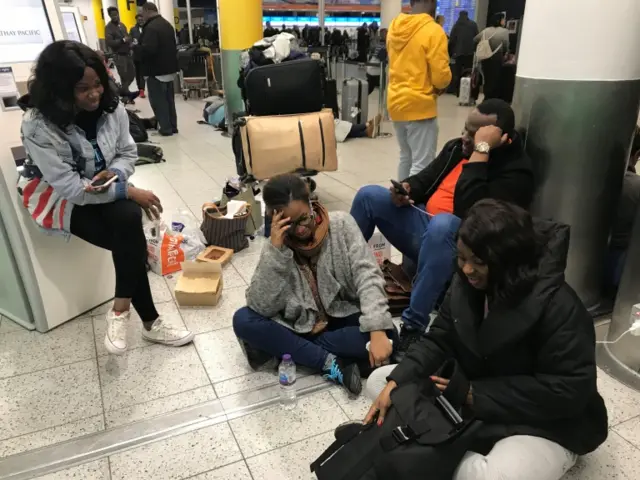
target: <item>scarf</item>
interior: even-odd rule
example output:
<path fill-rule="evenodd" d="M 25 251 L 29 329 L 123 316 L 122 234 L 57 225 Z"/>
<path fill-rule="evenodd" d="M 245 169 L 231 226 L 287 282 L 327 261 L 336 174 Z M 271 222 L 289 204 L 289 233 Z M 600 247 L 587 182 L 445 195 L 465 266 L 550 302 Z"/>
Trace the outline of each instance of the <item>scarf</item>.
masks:
<path fill-rule="evenodd" d="M 318 312 L 317 318 L 311 333 L 315 335 L 319 334 L 327 327 L 329 319 L 321 300 L 317 280 L 317 263 L 321 249 L 327 236 L 329 227 L 329 217 L 328 212 L 325 207 L 316 202 L 312 206 L 315 216 L 316 227 L 312 239 L 305 245 L 289 242 L 288 245 L 294 252 L 294 258 L 300 270 L 308 284 L 312 293 Z"/>

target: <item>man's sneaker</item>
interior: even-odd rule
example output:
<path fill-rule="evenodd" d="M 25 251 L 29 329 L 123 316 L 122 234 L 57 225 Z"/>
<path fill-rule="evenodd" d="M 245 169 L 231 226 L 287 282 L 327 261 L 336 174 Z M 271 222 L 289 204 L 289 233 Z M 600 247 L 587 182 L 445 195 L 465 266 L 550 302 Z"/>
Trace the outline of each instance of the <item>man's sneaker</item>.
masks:
<path fill-rule="evenodd" d="M 107 314 L 106 320 L 107 324 L 105 339 L 105 348 L 110 354 L 121 355 L 125 353 L 127 348 L 126 337 L 127 326 L 130 316 L 130 312 L 128 311 L 117 314 L 114 310 L 110 310 Z"/>
<path fill-rule="evenodd" d="M 142 329 L 142 337 L 148 341 L 165 345 L 177 347 L 185 345 L 193 341 L 194 335 L 192 332 L 175 328 L 167 323 L 160 317 L 153 324 L 151 330 Z"/>
<path fill-rule="evenodd" d="M 403 325 L 399 334 L 400 338 L 398 347 L 396 351 L 394 360 L 398 363 L 402 360 L 413 344 L 420 340 L 423 334 L 423 329 L 410 329 Z"/>
<path fill-rule="evenodd" d="M 144 89 L 140 89 L 139 94 L 140 98 L 146 98 L 145 91 Z"/>
<path fill-rule="evenodd" d="M 357 363 L 346 364 L 346 362 L 339 358 L 333 360 L 330 368 L 324 372 L 323 378 L 345 387 L 347 391 L 354 395 L 359 395 L 362 390 L 362 384 L 359 367 L 358 367 Z"/>

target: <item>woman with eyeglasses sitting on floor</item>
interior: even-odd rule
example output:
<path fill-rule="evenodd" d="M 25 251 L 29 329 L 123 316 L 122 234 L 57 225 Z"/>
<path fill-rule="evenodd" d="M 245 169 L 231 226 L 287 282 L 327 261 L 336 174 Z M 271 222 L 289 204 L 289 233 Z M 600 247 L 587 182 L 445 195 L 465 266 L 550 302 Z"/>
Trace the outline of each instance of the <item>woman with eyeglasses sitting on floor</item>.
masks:
<path fill-rule="evenodd" d="M 384 290 L 384 280 L 374 257 L 353 218 L 346 212 L 329 212 L 319 203 L 311 203 L 307 184 L 298 175 L 286 174 L 272 178 L 264 187 L 263 196 L 268 215 L 272 217 L 270 242 L 264 246 L 259 263 L 246 294 L 247 306 L 237 311 L 233 319 L 234 330 L 246 352 L 251 366 L 256 368 L 271 358 L 290 354 L 295 363 L 323 372 L 327 379 L 342 385 L 351 393 L 358 394 L 362 388 L 358 362 L 363 361 L 373 368 L 386 363 L 392 353 L 392 343 L 389 338 L 395 333 Z"/>
<path fill-rule="evenodd" d="M 482 422 L 473 446 L 460 463 L 452 480 L 558 480 L 575 464 L 577 456 L 594 451 L 607 437 L 607 410 L 598 390 L 595 356 L 595 334 L 593 320 L 576 294 L 564 279 L 569 239 L 568 228 L 550 221 L 533 221 L 529 213 L 517 206 L 497 200 L 481 200 L 470 209 L 459 230 L 457 245 L 459 268 L 435 321 L 418 342 L 414 343 L 399 365 L 380 368 L 367 381 L 367 394 L 375 400 L 364 422 L 382 422 L 392 403 L 391 393 L 396 387 L 428 378 L 457 404 L 465 404 L 463 418 L 474 418 Z M 438 372 L 444 361 L 456 360 L 457 367 L 451 376 Z"/>

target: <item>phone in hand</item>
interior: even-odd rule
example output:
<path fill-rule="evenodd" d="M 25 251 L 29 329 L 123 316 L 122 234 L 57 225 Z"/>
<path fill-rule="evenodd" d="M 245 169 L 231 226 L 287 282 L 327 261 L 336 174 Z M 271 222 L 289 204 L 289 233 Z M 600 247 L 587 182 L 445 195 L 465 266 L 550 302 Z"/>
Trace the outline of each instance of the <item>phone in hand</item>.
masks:
<path fill-rule="evenodd" d="M 391 179 L 391 182 L 397 193 L 401 195 L 408 196 L 409 196 L 409 194 L 406 190 L 401 183 L 395 180 Z"/>
<path fill-rule="evenodd" d="M 105 188 L 107 187 L 117 180 L 117 175 L 114 175 L 114 176 L 108 179 L 101 178 L 97 179 L 91 183 L 91 187 L 98 188 Z"/>

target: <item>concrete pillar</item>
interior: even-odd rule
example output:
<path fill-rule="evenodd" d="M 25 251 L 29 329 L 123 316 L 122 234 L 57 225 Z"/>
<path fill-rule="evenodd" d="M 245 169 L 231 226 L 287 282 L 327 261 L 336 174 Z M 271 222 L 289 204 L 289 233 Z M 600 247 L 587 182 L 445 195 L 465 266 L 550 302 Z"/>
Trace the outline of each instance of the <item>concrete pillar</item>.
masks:
<path fill-rule="evenodd" d="M 218 0 L 218 23 L 219 27 L 223 82 L 227 121 L 230 132 L 232 128 L 232 114 L 244 111 L 244 104 L 237 83 L 240 66 L 240 55 L 242 51 L 250 47 L 263 36 L 262 19 L 262 1 L 254 0 Z"/>
<path fill-rule="evenodd" d="M 389 28 L 390 23 L 395 17 L 401 13 L 402 9 L 402 0 L 381 0 L 381 28 Z"/>
<path fill-rule="evenodd" d="M 166 20 L 172 25 L 175 25 L 174 16 L 174 7 L 173 0 L 156 0 L 155 2 L 159 12 L 162 17 Z"/>
<path fill-rule="evenodd" d="M 98 40 L 104 42 L 105 36 L 105 17 L 106 19 L 105 13 L 102 8 L 102 0 L 91 0 L 92 9 L 95 21 L 96 29 Z"/>
<path fill-rule="evenodd" d="M 534 214 L 564 222 L 571 226 L 571 240 L 566 278 L 588 308 L 595 308 L 599 304 L 609 232 L 621 186 L 640 103 L 640 59 L 636 47 L 640 42 L 640 29 L 636 28 L 636 21 L 640 16 L 640 2 L 636 0 L 616 0 L 617 22 L 602 23 L 601 0 L 565 0 L 561 2 L 529 1 L 526 5 L 518 63 L 514 106 L 518 127 L 525 131 L 526 150 L 533 161 L 539 186 L 532 210 Z"/>

